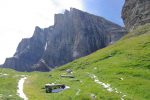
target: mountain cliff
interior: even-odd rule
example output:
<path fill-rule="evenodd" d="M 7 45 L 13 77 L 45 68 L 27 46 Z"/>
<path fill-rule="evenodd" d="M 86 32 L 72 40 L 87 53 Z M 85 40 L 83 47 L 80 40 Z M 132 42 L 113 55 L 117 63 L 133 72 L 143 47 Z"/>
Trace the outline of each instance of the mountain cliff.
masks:
<path fill-rule="evenodd" d="M 123 36 L 127 33 L 126 32 L 125 29 L 120 26 L 109 21 L 101 17 L 90 14 L 71 7 L 70 11 L 66 10 L 63 14 L 56 14 L 54 18 L 54 25 L 47 28 L 41 29 L 40 27 L 36 27 L 33 36 L 30 38 L 22 39 L 17 48 L 17 50 L 13 57 L 9 58 L 8 57 L 3 65 L 6 68 L 11 68 L 20 71 L 31 71 L 35 70 L 40 71 L 48 71 L 58 66 L 65 64 L 78 58 L 81 57 L 85 56 L 97 50 L 105 47 L 108 45 L 113 43 L 118 40 Z"/>
<path fill-rule="evenodd" d="M 150 0 L 125 0 L 125 2 L 122 12 L 122 17 L 126 27 L 128 31 L 129 31 L 137 27 L 138 26 L 143 25 L 147 23 L 150 23 Z"/>

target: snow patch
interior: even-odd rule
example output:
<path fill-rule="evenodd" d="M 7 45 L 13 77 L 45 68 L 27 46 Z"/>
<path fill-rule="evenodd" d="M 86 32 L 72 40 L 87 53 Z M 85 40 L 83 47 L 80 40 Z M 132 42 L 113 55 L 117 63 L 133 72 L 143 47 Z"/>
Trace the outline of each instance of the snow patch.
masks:
<path fill-rule="evenodd" d="M 3 74 L 1 75 L 7 76 L 9 74 Z"/>
<path fill-rule="evenodd" d="M 116 89 L 118 88 L 113 89 L 110 84 L 107 84 L 102 82 L 98 80 L 97 76 L 93 75 L 95 74 L 90 74 L 90 76 L 93 80 L 94 78 L 94 82 L 101 85 L 103 88 L 107 89 L 107 91 L 111 92 L 115 91 L 114 92 L 122 94 L 122 92 L 120 92 Z M 124 97 L 127 96 L 123 94 L 121 98 L 121 100 L 124 100 Z"/>
<path fill-rule="evenodd" d="M 104 83 L 100 81 L 99 81 L 95 75 L 91 75 L 91 78 L 94 79 L 94 80 L 96 83 L 102 85 L 100 86 L 104 86 L 102 87 L 108 90 L 106 91 L 112 92 L 113 90 L 110 86 L 112 85 Z"/>
<path fill-rule="evenodd" d="M 45 49 L 46 51 L 47 47 L 47 42 L 46 42 L 44 50 Z"/>
<path fill-rule="evenodd" d="M 124 100 L 124 97 L 127 95 L 123 95 L 121 98 L 121 100 Z"/>
<path fill-rule="evenodd" d="M 58 92 L 71 88 L 69 86 L 65 86 L 65 88 L 64 89 L 60 88 L 61 89 L 56 89 L 52 90 L 52 93 L 58 93 Z"/>
<path fill-rule="evenodd" d="M 28 99 L 24 93 L 23 91 L 23 87 L 24 83 L 27 78 L 28 77 L 24 77 L 20 79 L 18 83 L 18 88 L 17 92 L 19 97 L 23 98 L 23 100 L 28 100 Z M 23 75 L 22 74 L 22 76 L 23 76 Z"/>
<path fill-rule="evenodd" d="M 8 74 L 4 73 L 0 73 L 0 76 L 8 76 Z"/>

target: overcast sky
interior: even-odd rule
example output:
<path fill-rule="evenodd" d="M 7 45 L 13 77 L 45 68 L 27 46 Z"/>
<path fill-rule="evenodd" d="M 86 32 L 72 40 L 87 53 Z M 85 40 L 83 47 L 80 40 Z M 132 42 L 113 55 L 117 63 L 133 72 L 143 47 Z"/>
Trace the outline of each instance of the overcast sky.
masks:
<path fill-rule="evenodd" d="M 35 26 L 38 26 L 42 28 L 47 27 L 51 25 L 53 25 L 54 21 L 53 22 L 54 15 L 55 13 L 59 13 L 64 11 L 64 9 L 68 9 L 71 7 L 77 8 L 106 18 L 110 20 L 123 26 L 123 23 L 121 19 L 121 9 L 124 2 L 124 0 L 0 0 L 0 63 L 1 65 L 4 61 L 6 57 L 12 57 L 15 52 L 18 44 L 21 40 L 23 38 L 27 37 L 31 37 L 34 31 Z"/>

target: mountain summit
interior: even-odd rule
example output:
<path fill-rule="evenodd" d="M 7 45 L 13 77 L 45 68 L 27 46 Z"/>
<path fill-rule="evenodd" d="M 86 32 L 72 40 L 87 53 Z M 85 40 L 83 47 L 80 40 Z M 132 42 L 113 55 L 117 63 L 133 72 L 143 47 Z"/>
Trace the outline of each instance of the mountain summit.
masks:
<path fill-rule="evenodd" d="M 13 57 L 9 58 L 8 57 L 3 65 L 6 68 L 10 68 L 14 69 L 18 71 L 48 71 L 58 66 L 63 65 L 73 60 L 87 55 L 97 50 L 105 47 L 113 43 L 118 40 L 123 36 L 127 33 L 126 32 L 124 28 L 101 17 L 90 14 L 86 12 L 84 12 L 74 8 L 71 8 L 70 11 L 66 10 L 63 14 L 55 14 L 54 23 L 54 25 L 47 28 L 41 29 L 40 27 L 36 27 L 33 36 L 30 38 L 26 38 L 21 41 L 18 46 L 16 52 Z"/>

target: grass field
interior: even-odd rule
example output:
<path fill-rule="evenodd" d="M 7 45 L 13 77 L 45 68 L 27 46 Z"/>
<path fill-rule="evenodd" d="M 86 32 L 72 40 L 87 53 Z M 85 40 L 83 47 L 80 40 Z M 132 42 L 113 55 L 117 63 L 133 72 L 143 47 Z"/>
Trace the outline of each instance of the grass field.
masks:
<path fill-rule="evenodd" d="M 18 87 L 17 87 L 19 79 L 23 76 L 22 75 L 28 74 L 27 73 L 23 73 L 17 72 L 13 70 L 9 69 L 4 69 L 0 68 L 0 100 L 22 100 L 18 97 L 17 92 Z"/>

